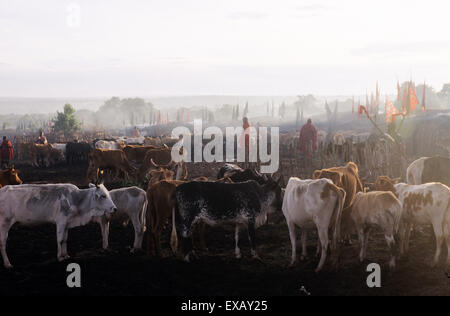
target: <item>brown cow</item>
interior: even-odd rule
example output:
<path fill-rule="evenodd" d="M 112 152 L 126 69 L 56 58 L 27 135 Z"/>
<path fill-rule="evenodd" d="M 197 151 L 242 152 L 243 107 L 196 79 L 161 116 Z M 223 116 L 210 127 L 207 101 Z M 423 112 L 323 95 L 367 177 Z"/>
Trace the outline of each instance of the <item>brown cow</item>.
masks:
<path fill-rule="evenodd" d="M 141 164 L 143 161 L 147 152 L 147 151 L 157 149 L 157 147 L 153 146 L 145 146 L 131 145 L 127 145 L 123 150 L 129 161 L 132 161 L 136 163 Z"/>
<path fill-rule="evenodd" d="M 0 171 L 0 188 L 1 186 L 12 185 L 19 185 L 23 183 L 21 179 L 19 177 L 19 171 L 15 169 L 13 167 L 7 170 Z"/>
<path fill-rule="evenodd" d="M 152 161 L 152 159 L 154 163 L 161 164 L 169 164 L 172 160 L 171 153 L 171 149 L 169 148 L 162 148 L 160 149 L 155 149 L 147 151 L 147 152 L 144 159 L 142 164 L 137 173 L 138 181 L 142 182 L 145 178 L 147 174 L 147 173 L 150 169 L 154 168 Z"/>
<path fill-rule="evenodd" d="M 134 174 L 135 170 L 130 164 L 125 154 L 122 150 L 112 150 L 100 149 L 96 148 L 89 155 L 89 166 L 87 176 L 88 181 L 95 181 L 99 170 L 109 169 L 110 170 L 115 170 L 116 174 L 114 175 L 117 177 L 119 176 L 119 172 L 123 172 L 126 178 L 128 178 L 130 174 Z"/>
<path fill-rule="evenodd" d="M 352 222 L 350 216 L 351 208 L 350 208 L 357 193 L 359 192 L 363 192 L 363 188 L 358 172 L 358 168 L 356 164 L 352 162 L 348 162 L 346 166 L 327 168 L 329 169 L 316 170 L 313 175 L 313 179 L 326 178 L 332 180 L 334 184 L 341 188 L 345 190 L 346 196 L 344 204 L 344 208 L 342 218 L 343 227 L 342 228 L 344 236 L 349 234 L 351 229 L 351 224 Z"/>

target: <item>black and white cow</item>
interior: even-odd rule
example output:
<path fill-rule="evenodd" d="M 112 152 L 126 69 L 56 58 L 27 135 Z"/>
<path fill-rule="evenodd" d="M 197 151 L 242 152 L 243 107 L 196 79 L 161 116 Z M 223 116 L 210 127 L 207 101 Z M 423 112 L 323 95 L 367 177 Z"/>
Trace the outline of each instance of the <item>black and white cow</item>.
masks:
<path fill-rule="evenodd" d="M 171 239 L 171 245 L 173 252 L 178 253 L 178 231 L 180 232 L 181 246 L 181 254 L 185 261 L 189 261 L 189 257 L 192 250 L 191 238 L 193 229 L 196 223 L 202 222 L 212 226 L 229 223 L 235 224 L 235 254 L 237 258 L 241 257 L 238 241 L 240 227 L 247 226 L 250 244 L 253 257 L 257 258 L 255 239 L 255 229 L 265 223 L 267 214 L 281 209 L 282 202 L 281 189 L 277 182 L 270 178 L 265 185 L 260 185 L 255 181 L 250 181 L 238 183 L 191 182 L 179 185 L 175 190 L 175 206 L 173 210 L 172 221 L 173 228 Z"/>
<path fill-rule="evenodd" d="M 116 211 L 116 207 L 112 200 L 108 191 L 103 185 L 95 185 L 91 184 L 89 189 L 81 190 L 76 186 L 69 184 L 51 184 L 47 185 L 34 185 L 6 186 L 0 190 L 0 243 L 4 266 L 8 269 L 12 267 L 6 252 L 6 246 L 9 230 L 15 222 L 26 225 L 30 225 L 44 223 L 55 223 L 56 227 L 58 251 L 57 257 L 60 262 L 70 257 L 67 255 L 67 246 L 68 230 L 71 228 L 84 225 L 90 222 L 92 218 L 114 213 Z"/>

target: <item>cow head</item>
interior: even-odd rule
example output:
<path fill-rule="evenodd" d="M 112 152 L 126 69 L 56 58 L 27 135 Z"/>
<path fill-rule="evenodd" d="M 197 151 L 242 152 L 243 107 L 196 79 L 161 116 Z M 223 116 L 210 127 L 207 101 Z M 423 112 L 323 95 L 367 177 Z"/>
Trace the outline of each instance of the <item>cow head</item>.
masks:
<path fill-rule="evenodd" d="M 110 195 L 106 187 L 102 184 L 90 184 L 89 186 L 92 191 L 93 189 L 93 198 L 91 202 L 91 206 L 90 208 L 93 212 L 92 216 L 99 217 L 105 215 L 111 215 L 117 211 L 117 207 L 112 200 Z"/>
<path fill-rule="evenodd" d="M 14 167 L 11 167 L 11 168 L 5 171 L 3 171 L 3 175 L 6 181 L 9 185 L 20 185 L 23 183 L 19 176 L 19 170 L 14 169 Z"/>
<path fill-rule="evenodd" d="M 50 161 L 53 163 L 55 163 L 63 161 L 65 159 L 64 155 L 62 151 L 55 148 L 51 147 L 50 154 Z"/>
<path fill-rule="evenodd" d="M 379 176 L 376 181 L 374 187 L 375 185 L 375 190 L 380 191 L 389 191 L 394 193 L 395 195 L 395 189 L 394 185 L 398 183 L 400 180 L 400 178 L 392 179 L 390 177 L 386 176 Z"/>
<path fill-rule="evenodd" d="M 173 180 L 175 175 L 175 172 L 171 170 L 175 164 L 173 161 L 166 165 L 159 165 L 155 163 L 153 159 L 151 159 L 151 163 L 155 169 L 150 170 L 147 174 L 147 178 L 149 179 L 148 187 L 158 182 L 158 181 L 167 180 Z"/>

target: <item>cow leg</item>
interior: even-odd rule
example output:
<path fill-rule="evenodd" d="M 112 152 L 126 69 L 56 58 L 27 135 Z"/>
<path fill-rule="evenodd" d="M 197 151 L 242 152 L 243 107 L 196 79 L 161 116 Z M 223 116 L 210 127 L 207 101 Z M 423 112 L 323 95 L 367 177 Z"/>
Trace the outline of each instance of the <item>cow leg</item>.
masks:
<path fill-rule="evenodd" d="M 104 250 L 108 249 L 109 245 L 109 228 L 110 224 L 108 218 L 107 220 L 105 216 L 102 216 L 99 220 L 100 228 L 101 226 L 102 240 L 102 246 Z"/>
<path fill-rule="evenodd" d="M 358 231 L 358 235 L 360 246 L 360 255 L 359 253 L 360 262 L 363 262 L 365 258 L 364 257 L 364 245 L 365 239 L 364 228 L 360 228 Z"/>
<path fill-rule="evenodd" d="M 328 231 L 328 227 L 324 227 L 322 228 L 318 228 L 318 233 L 319 237 L 322 247 L 321 257 L 318 265 L 315 271 L 317 273 L 321 271 L 325 263 L 326 258 L 328 249 L 329 240 Z"/>
<path fill-rule="evenodd" d="M 64 242 L 64 238 L 68 239 L 67 238 L 66 230 L 67 230 L 66 224 L 65 223 L 63 224 L 57 224 L 56 230 L 57 236 L 57 243 L 58 249 L 57 260 L 61 262 L 66 259 L 65 257 L 67 254 L 63 252 L 65 251 L 64 250 L 66 242 Z"/>
<path fill-rule="evenodd" d="M 241 253 L 239 246 L 239 226 L 240 225 L 236 224 L 235 229 L 235 256 L 237 259 L 241 259 L 242 256 Z"/>
<path fill-rule="evenodd" d="M 290 266 L 294 266 L 296 262 L 297 258 L 296 249 L 296 228 L 294 223 L 287 220 L 287 224 L 289 232 L 291 242 L 292 252 L 291 261 Z"/>
<path fill-rule="evenodd" d="M 256 249 L 255 230 L 255 223 L 253 222 L 249 222 L 248 225 L 248 235 L 251 248 L 251 253 L 253 258 L 259 260 L 261 260 L 257 253 Z"/>
<path fill-rule="evenodd" d="M 411 224 L 407 224 L 406 229 L 405 237 L 405 241 L 404 250 L 406 254 L 409 250 L 409 243 L 411 234 L 413 227 L 413 225 Z"/>
<path fill-rule="evenodd" d="M 395 239 L 393 235 L 386 234 L 385 237 L 388 247 L 390 251 L 391 257 L 389 264 L 389 267 L 393 269 L 395 268 L 396 262 L 395 264 L 396 259 L 395 252 Z"/>
<path fill-rule="evenodd" d="M 142 225 L 139 220 L 139 214 L 133 214 L 130 218 L 131 221 L 134 228 L 135 234 L 133 248 L 130 252 L 134 252 L 142 248 L 142 244 L 144 232 L 143 233 Z"/>
<path fill-rule="evenodd" d="M 441 252 L 443 241 L 444 243 L 444 235 L 442 229 L 442 225 L 441 227 L 438 223 L 434 224 L 433 222 L 434 231 L 436 239 L 436 250 L 434 258 L 432 265 L 432 267 L 436 267 L 438 264 Z"/>
<path fill-rule="evenodd" d="M 1 226 L 0 234 L 0 238 L 1 254 L 3 259 L 4 267 L 8 269 L 12 268 L 13 267 L 11 264 L 7 255 L 6 248 L 9 231 L 9 230 L 12 225 L 10 222 L 3 222 Z"/>
<path fill-rule="evenodd" d="M 367 228 L 364 233 L 365 237 L 364 235 L 364 245 L 363 250 L 364 248 L 363 261 L 366 258 L 367 254 L 368 241 L 369 241 L 370 230 L 371 229 Z"/>
<path fill-rule="evenodd" d="M 321 249 L 321 245 L 319 237 L 317 240 L 317 245 L 316 252 L 315 256 L 318 257 L 320 255 Z"/>
<path fill-rule="evenodd" d="M 71 257 L 68 255 L 67 248 L 68 231 L 70 230 L 66 229 L 65 229 L 63 236 L 63 239 L 61 247 L 62 257 L 63 255 L 64 259 L 68 259 Z"/>
<path fill-rule="evenodd" d="M 302 261 L 307 259 L 307 231 L 306 229 L 302 229 L 301 236 L 302 250 L 302 254 L 300 260 Z"/>
<path fill-rule="evenodd" d="M 199 225 L 199 232 L 200 244 L 201 250 L 206 251 L 208 251 L 208 249 L 206 245 L 205 238 L 205 236 L 206 224 L 202 222 Z"/>

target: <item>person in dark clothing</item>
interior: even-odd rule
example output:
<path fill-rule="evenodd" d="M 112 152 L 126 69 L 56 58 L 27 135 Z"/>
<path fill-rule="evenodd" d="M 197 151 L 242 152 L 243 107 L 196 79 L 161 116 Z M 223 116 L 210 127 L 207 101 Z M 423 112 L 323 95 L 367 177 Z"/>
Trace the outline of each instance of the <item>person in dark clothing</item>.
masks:
<path fill-rule="evenodd" d="M 13 158 L 14 153 L 13 152 L 13 147 L 11 143 L 7 138 L 5 135 L 3 138 L 2 144 L 0 146 L 1 169 L 5 169 L 9 168 L 10 162 Z"/>
<path fill-rule="evenodd" d="M 310 177 L 312 173 L 312 161 L 313 153 L 317 151 L 318 147 L 317 135 L 318 135 L 316 127 L 312 124 L 312 120 L 308 119 L 307 123 L 301 128 L 299 140 L 300 144 L 300 152 L 304 159 L 306 171 Z"/>

